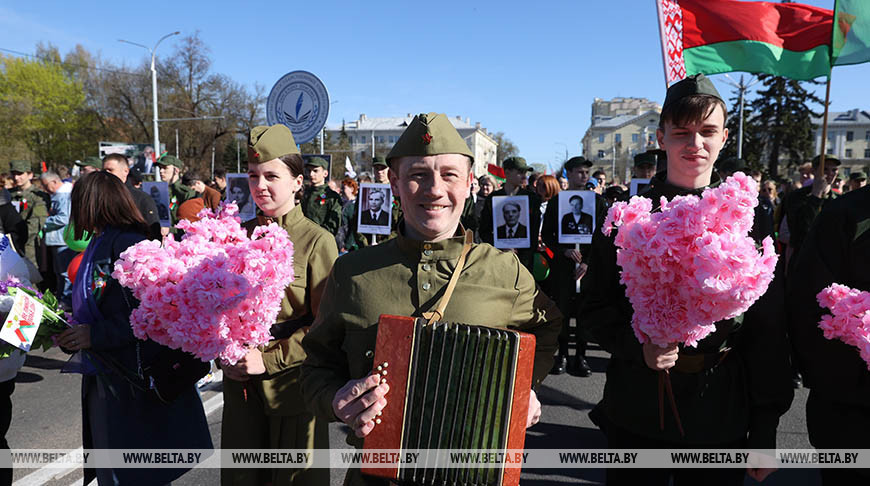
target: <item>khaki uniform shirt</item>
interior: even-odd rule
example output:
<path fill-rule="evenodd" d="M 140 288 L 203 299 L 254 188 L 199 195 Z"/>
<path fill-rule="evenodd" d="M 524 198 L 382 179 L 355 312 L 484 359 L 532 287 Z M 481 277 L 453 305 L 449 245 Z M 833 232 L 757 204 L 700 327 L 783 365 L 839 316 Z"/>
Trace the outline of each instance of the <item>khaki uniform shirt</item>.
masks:
<path fill-rule="evenodd" d="M 287 231 L 293 244 L 294 281 L 286 288 L 277 322 L 293 320 L 317 313 L 328 275 L 337 256 L 337 248 L 333 236 L 303 216 L 301 208 L 297 206 L 286 215 L 276 218 L 269 218 L 262 216 L 243 224 L 249 232 L 259 225 L 275 222 Z M 292 415 L 305 411 L 298 380 L 298 368 L 306 356 L 300 343 L 308 328 L 302 328 L 286 339 L 273 340 L 261 349 L 266 372 L 264 378 L 248 381 L 248 388 L 252 387 L 262 396 L 267 415 Z"/>
<path fill-rule="evenodd" d="M 372 369 L 378 319 L 382 313 L 418 317 L 436 306 L 453 272 L 463 246 L 463 236 L 437 242 L 422 242 L 403 237 L 400 224 L 399 236 L 381 244 L 346 254 L 337 260 L 326 286 L 320 311 L 303 343 L 307 356 L 302 368 L 302 382 L 305 401 L 316 416 L 336 420 L 332 407 L 333 396 L 346 382 L 366 376 Z M 533 384 L 541 383 L 551 367 L 562 317 L 554 303 L 537 290 L 533 278 L 512 253 L 502 252 L 486 244 L 475 244 L 471 249 L 452 297 L 445 310 L 444 321 L 522 330 L 534 334 L 537 340 Z"/>
<path fill-rule="evenodd" d="M 36 245 L 35 241 L 40 231 L 44 225 L 45 220 L 48 216 L 48 204 L 47 206 L 48 195 L 38 190 L 32 185 L 29 189 L 25 190 L 17 189 L 11 191 L 12 201 L 19 203 L 19 212 L 22 219 L 26 221 L 28 229 L 28 241 L 25 248 L 25 255 L 31 262 L 36 263 Z"/>
<path fill-rule="evenodd" d="M 338 232 L 342 218 L 342 210 L 341 197 L 325 185 L 307 187 L 304 193 L 301 204 L 304 215 L 334 235 Z"/>

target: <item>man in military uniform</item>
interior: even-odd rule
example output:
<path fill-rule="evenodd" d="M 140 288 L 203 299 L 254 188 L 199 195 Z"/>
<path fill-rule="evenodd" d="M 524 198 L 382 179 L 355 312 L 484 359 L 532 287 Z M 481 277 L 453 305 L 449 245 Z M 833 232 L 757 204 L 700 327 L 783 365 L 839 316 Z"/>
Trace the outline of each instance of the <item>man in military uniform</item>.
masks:
<path fill-rule="evenodd" d="M 821 290 L 835 283 L 866 292 L 870 291 L 870 187 L 865 186 L 827 203 L 814 222 L 788 279 L 789 325 L 790 337 L 805 384 L 810 391 L 806 406 L 806 421 L 810 443 L 817 449 L 865 449 L 870 432 L 870 372 L 867 364 L 861 359 L 858 349 L 837 339 L 826 339 L 818 325 L 823 315 L 829 314 L 829 310 L 820 306 L 816 297 Z M 821 468 L 820 472 L 824 486 L 847 484 L 870 484 L 870 469 L 835 469 Z"/>
<path fill-rule="evenodd" d="M 305 176 L 309 183 L 304 192 L 302 199 L 302 211 L 305 216 L 331 233 L 335 235 L 341 225 L 341 216 L 342 206 L 340 196 L 325 184 L 329 176 L 329 166 L 327 161 L 320 157 L 312 157 L 305 162 Z"/>
<path fill-rule="evenodd" d="M 358 232 L 358 220 L 360 199 L 358 198 L 353 202 L 352 216 L 348 224 L 349 232 L 353 237 L 352 245 L 346 249 L 351 250 L 371 246 L 371 239 L 373 235 L 369 234 L 363 234 Z M 401 202 L 397 194 L 393 193 L 391 209 L 392 214 L 391 233 L 389 236 L 379 235 L 375 235 L 379 243 L 395 237 L 397 234 L 397 226 L 399 221 L 402 216 Z M 385 184 L 389 184 L 389 169 L 386 160 L 383 156 L 375 156 L 372 161 L 374 176 L 374 183 Z"/>
<path fill-rule="evenodd" d="M 496 250 L 488 245 L 471 244 L 463 268 L 455 268 L 465 243 L 458 224 L 469 192 L 473 154 L 444 114 L 428 113 L 414 118 L 388 156 L 391 186 L 405 204 L 405 213 L 397 237 L 381 244 L 350 253 L 337 260 L 326 286 L 319 313 L 303 344 L 308 355 L 302 367 L 302 383 L 305 400 L 318 417 L 341 420 L 354 431 L 350 439 L 358 447 L 375 426 L 375 417 L 390 403 L 389 382 L 380 384 L 379 375 L 371 374 L 378 320 L 381 313 L 418 317 L 436 307 L 454 271 L 462 273 L 440 320 L 522 330 L 535 334 L 537 341 L 533 376 L 535 386 L 544 378 L 550 368 L 561 316 L 554 304 L 536 289 L 534 279 L 513 254 Z M 345 485 L 387 485 L 388 481 L 361 475 L 358 469 L 350 469 Z M 527 426 L 537 422 L 540 409 L 536 396 L 532 392 Z"/>
<path fill-rule="evenodd" d="M 76 161 L 75 165 L 80 168 L 80 175 L 82 176 L 92 172 L 102 170 L 102 161 L 99 157 L 93 156 L 87 156 L 81 161 Z"/>
<path fill-rule="evenodd" d="M 644 179 L 650 179 L 657 173 L 657 159 L 656 154 L 651 151 L 646 151 L 648 152 L 639 153 L 634 156 L 633 178 Z"/>
<path fill-rule="evenodd" d="M 25 256 L 35 264 L 39 264 L 37 257 L 37 250 L 40 246 L 38 235 L 44 224 L 45 220 L 48 216 L 48 195 L 38 189 L 32 182 L 33 173 L 30 162 L 22 160 L 12 160 L 10 164 L 10 171 L 16 187 L 11 191 L 13 204 L 17 206 L 22 219 L 26 221 L 28 229 L 28 239 L 25 249 Z M 47 267 L 43 277 L 49 274 L 53 277 L 53 270 Z"/>
<path fill-rule="evenodd" d="M 158 166 L 161 180 L 167 182 L 169 188 L 170 204 L 170 210 L 173 226 L 177 221 L 177 211 L 179 206 L 184 202 L 197 196 L 196 192 L 192 189 L 182 184 L 181 179 L 181 173 L 183 169 L 183 162 L 175 156 L 169 155 L 165 155 L 155 162 Z"/>
<path fill-rule="evenodd" d="M 865 186 L 867 182 L 867 175 L 861 171 L 851 172 L 850 174 L 848 183 L 850 191 L 854 191 L 861 188 Z"/>
<path fill-rule="evenodd" d="M 782 278 L 774 279 L 766 293 L 742 317 L 716 322 L 716 330 L 692 348 L 677 343 L 664 347 L 637 341 L 631 326 L 633 310 L 620 279 L 613 234 L 606 236 L 599 231 L 594 235 L 588 272 L 582 283 L 582 315 L 596 341 L 611 354 L 603 398 L 590 415 L 607 436 L 609 448 L 626 449 L 775 449 L 778 418 L 789 409 L 793 395 L 790 379 L 789 350 L 785 333 Z M 710 80 L 695 74 L 668 88 L 657 132 L 659 146 L 668 152 L 667 170 L 657 174 L 645 195 L 656 208 L 662 196 L 669 199 L 686 194 L 700 196 L 704 189 L 719 183 L 712 167 L 727 137 L 725 104 Z M 744 484 L 743 469 L 622 469 L 607 470 L 607 484 L 667 485 L 673 475 L 674 484 Z M 664 370 L 669 370 L 674 400 L 684 434 L 677 425 L 676 417 L 663 402 L 660 385 Z M 759 482 L 774 469 L 751 466 L 744 471 Z"/>
<path fill-rule="evenodd" d="M 811 184 L 793 191 L 787 195 L 782 203 L 789 233 L 789 246 L 786 258 L 787 268 L 790 270 L 813 222 L 823 207 L 830 201 L 837 198 L 838 194 L 832 190 L 832 185 L 837 176 L 841 162 L 833 156 L 826 156 L 824 174 L 822 178 L 816 175 Z M 817 172 L 820 165 L 820 156 L 816 156 L 812 162 L 813 172 Z"/>
<path fill-rule="evenodd" d="M 592 374 L 586 358 L 586 332 L 581 332 L 583 316 L 577 313 L 577 301 L 576 282 L 585 276 L 588 266 L 589 244 L 563 244 L 558 241 L 558 226 L 559 200 L 566 194 L 557 194 L 548 203 L 543 219 L 541 237 L 543 242 L 554 254 L 553 261 L 550 267 L 553 273 L 554 287 L 553 295 L 561 311 L 566 317 L 559 338 L 559 349 L 552 372 L 557 375 L 567 371 L 574 376 L 587 377 Z M 585 190 L 590 178 L 590 170 L 593 164 L 580 155 L 569 159 L 564 165 L 568 181 L 568 190 Z M 606 215 L 607 205 L 602 196 L 596 194 L 594 211 L 596 215 L 595 229 L 592 228 L 591 219 L 588 214 L 582 213 L 590 220 L 589 228 L 592 233 L 599 231 Z M 570 332 L 569 317 L 575 317 L 575 354 L 571 356 L 569 350 Z M 569 212 L 564 216 L 574 219 Z M 582 198 L 580 204 L 582 209 Z"/>
<path fill-rule="evenodd" d="M 533 268 L 533 259 L 538 243 L 538 229 L 540 228 L 541 216 L 540 206 L 541 202 L 540 196 L 534 191 L 522 187 L 527 177 L 527 173 L 533 170 L 522 157 L 509 157 L 502 162 L 505 173 L 505 182 L 502 188 L 492 193 L 487 197 L 481 217 L 479 229 L 481 239 L 485 242 L 493 244 L 494 240 L 493 228 L 494 228 L 492 209 L 492 198 L 496 196 L 527 196 L 529 201 L 528 209 L 529 213 L 528 219 L 531 230 L 530 245 L 526 248 L 519 248 L 515 250 L 518 257 L 525 267 L 531 272 Z"/>
<path fill-rule="evenodd" d="M 736 172 L 742 172 L 748 175 L 748 166 L 743 159 L 735 157 L 728 157 L 716 164 L 716 169 L 719 175 L 720 179 L 724 181 L 728 177 L 732 176 Z"/>

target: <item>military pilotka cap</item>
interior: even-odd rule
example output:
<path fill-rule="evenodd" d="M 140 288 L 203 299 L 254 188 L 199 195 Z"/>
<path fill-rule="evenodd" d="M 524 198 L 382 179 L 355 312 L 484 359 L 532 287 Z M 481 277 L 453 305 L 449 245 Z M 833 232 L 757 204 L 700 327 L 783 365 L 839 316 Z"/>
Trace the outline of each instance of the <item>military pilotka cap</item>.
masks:
<path fill-rule="evenodd" d="M 174 156 L 170 155 L 165 155 L 156 161 L 157 166 L 171 166 L 176 167 L 179 169 L 183 169 L 183 164 L 181 160 Z"/>
<path fill-rule="evenodd" d="M 251 130 L 248 143 L 248 161 L 252 163 L 263 163 L 285 155 L 296 154 L 302 155 L 297 146 L 290 130 L 286 125 L 280 124 L 269 126 L 256 126 Z"/>
<path fill-rule="evenodd" d="M 527 165 L 526 160 L 522 157 L 515 156 L 506 158 L 503 162 L 502 165 L 505 170 L 530 171 L 534 170 L 533 168 Z"/>
<path fill-rule="evenodd" d="M 841 166 L 841 161 L 835 157 L 831 155 L 825 155 L 825 163 L 826 167 L 835 166 Z M 820 156 L 818 155 L 812 159 L 812 166 L 815 168 L 819 166 L 820 162 Z"/>
<path fill-rule="evenodd" d="M 724 102 L 721 96 L 711 81 L 703 74 L 697 74 L 686 78 L 674 84 L 668 88 L 665 101 L 662 108 L 663 112 L 667 110 L 672 104 L 686 97 L 698 95 L 707 95 L 712 96 Z"/>
<path fill-rule="evenodd" d="M 102 169 L 102 160 L 95 156 L 86 156 L 83 161 L 77 161 L 76 164 L 81 167 L 90 166 L 98 169 Z"/>
<path fill-rule="evenodd" d="M 306 160 L 304 166 L 311 166 L 320 167 L 328 170 L 328 162 L 324 158 L 318 157 L 311 157 Z"/>
<path fill-rule="evenodd" d="M 591 168 L 594 164 L 581 156 L 575 156 L 566 161 L 564 165 L 565 170 L 569 171 L 575 168 L 580 167 L 587 167 Z"/>
<path fill-rule="evenodd" d="M 430 112 L 430 113 L 416 115 L 386 157 L 386 161 L 388 165 L 395 159 L 406 156 L 422 156 L 448 154 L 459 154 L 467 156 L 473 160 L 474 157 L 466 143 L 444 114 Z"/>
<path fill-rule="evenodd" d="M 388 165 L 386 159 L 382 156 L 374 156 L 372 160 L 372 165 L 373 167 L 380 166 L 387 167 Z"/>
<path fill-rule="evenodd" d="M 32 172 L 32 166 L 29 161 L 21 160 L 12 160 L 10 163 L 10 172 L 17 172 L 21 173 Z"/>
<path fill-rule="evenodd" d="M 739 171 L 745 171 L 748 167 L 746 163 L 743 159 L 734 157 L 730 157 L 721 161 L 717 166 L 717 170 L 724 173 L 732 174 Z"/>
<path fill-rule="evenodd" d="M 849 180 L 866 180 L 867 178 L 866 174 L 865 173 L 861 171 L 856 171 L 858 172 L 852 172 L 849 177 Z"/>
<path fill-rule="evenodd" d="M 642 152 L 644 153 L 639 153 L 634 156 L 634 166 L 639 167 L 645 165 L 653 166 L 653 167 L 657 166 L 657 158 L 655 153 L 649 152 Z"/>

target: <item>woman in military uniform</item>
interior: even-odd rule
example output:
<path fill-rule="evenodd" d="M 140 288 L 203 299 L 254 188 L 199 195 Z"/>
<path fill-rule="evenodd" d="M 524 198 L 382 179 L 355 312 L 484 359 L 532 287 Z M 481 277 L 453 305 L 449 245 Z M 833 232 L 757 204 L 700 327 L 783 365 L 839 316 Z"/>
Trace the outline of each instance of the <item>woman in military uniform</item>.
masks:
<path fill-rule="evenodd" d="M 303 160 L 289 129 L 283 125 L 255 127 L 250 134 L 248 171 L 251 196 L 259 208 L 259 216 L 243 224 L 250 234 L 257 226 L 276 223 L 289 233 L 294 249 L 293 261 L 295 278 L 286 290 L 277 319 L 271 330 L 273 339 L 267 345 L 252 350 L 234 366 L 224 366 L 224 404 L 222 430 L 222 448 L 227 449 L 328 449 L 328 431 L 326 422 L 317 420 L 304 406 L 299 383 L 299 367 L 305 357 L 301 342 L 318 309 L 327 277 L 337 256 L 337 249 L 333 235 L 305 217 L 294 198 L 303 185 Z M 223 469 L 221 475 L 222 485 L 312 485 L 329 484 L 329 469 L 261 469 Z"/>

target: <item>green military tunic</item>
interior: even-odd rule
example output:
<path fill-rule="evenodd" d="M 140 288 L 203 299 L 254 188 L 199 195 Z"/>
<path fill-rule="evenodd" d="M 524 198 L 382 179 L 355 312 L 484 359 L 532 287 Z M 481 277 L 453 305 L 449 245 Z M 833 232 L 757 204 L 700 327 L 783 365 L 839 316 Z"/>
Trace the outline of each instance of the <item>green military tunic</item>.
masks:
<path fill-rule="evenodd" d="M 658 441 L 681 444 L 741 444 L 748 438 L 748 448 L 774 449 L 779 416 L 789 409 L 793 396 L 783 302 L 784 291 L 782 278 L 775 278 L 765 295 L 740 318 L 717 322 L 715 331 L 699 342 L 697 348 L 681 347 L 677 367 L 670 370 L 673 392 L 685 435 L 681 437 L 669 407 L 665 402 L 665 430 L 659 430 L 658 373 L 645 365 L 642 348 L 631 327 L 633 310 L 620 281 L 620 269 L 616 261 L 615 231 L 609 237 L 596 231 L 588 261 L 588 272 L 582 281 L 580 315 L 595 341 L 611 354 L 603 398 L 592 413 L 593 419 L 605 432 L 611 425 L 635 435 Z M 644 194 L 658 208 L 661 195 L 670 200 L 679 195 L 701 195 L 704 188 L 689 191 L 666 183 L 666 171 L 652 179 L 650 187 Z M 692 362 L 705 364 L 701 369 L 690 371 L 682 366 Z M 731 349 L 725 356 L 721 354 L 727 347 Z"/>
<path fill-rule="evenodd" d="M 812 186 L 807 186 L 794 191 L 787 196 L 784 204 L 789 234 L 789 246 L 795 250 L 792 255 L 793 261 L 800 250 L 813 222 L 825 204 L 839 197 L 834 191 L 830 191 L 822 199 L 812 195 Z"/>
<path fill-rule="evenodd" d="M 334 235 L 338 232 L 341 222 L 342 209 L 341 198 L 338 194 L 331 190 L 326 184 L 316 186 L 308 186 L 303 195 L 301 204 L 302 210 L 305 216 Z"/>
<path fill-rule="evenodd" d="M 789 311 L 789 332 L 805 384 L 811 390 L 806 408 L 809 437 L 812 446 L 819 448 L 858 449 L 866 447 L 870 430 L 870 373 L 857 348 L 836 340 L 825 339 L 818 325 L 822 315 L 829 314 L 829 310 L 819 306 L 816 295 L 834 282 L 866 292 L 870 290 L 870 185 L 846 194 L 826 204 L 809 233 L 789 275 L 788 307 Z M 868 484 L 866 476 L 862 484 Z"/>
<path fill-rule="evenodd" d="M 188 200 L 195 198 L 197 194 L 193 189 L 183 185 L 180 180 L 180 179 L 169 185 L 170 208 L 173 224 L 177 222 L 177 212 L 180 205 Z"/>
<path fill-rule="evenodd" d="M 261 349 L 266 372 L 262 377 L 253 377 L 245 383 L 224 378 L 224 403 L 222 429 L 222 448 L 328 449 L 328 433 L 326 421 L 316 421 L 303 402 L 299 379 L 300 365 L 306 357 L 301 342 L 307 331 L 307 325 L 286 339 L 275 339 Z M 317 313 L 328 276 L 337 255 L 334 237 L 303 216 L 300 206 L 296 206 L 286 215 L 276 218 L 259 217 L 243 224 L 250 233 L 258 225 L 275 222 L 287 231 L 294 246 L 293 260 L 295 279 L 286 289 L 276 322 L 292 321 L 305 318 Z M 221 476 L 223 485 L 260 485 L 271 481 L 273 485 L 328 484 L 329 477 L 327 469 L 313 469 L 303 472 L 297 469 L 252 470 L 236 469 L 223 469 Z"/>
<path fill-rule="evenodd" d="M 35 186 L 31 185 L 27 190 L 15 189 L 11 191 L 12 201 L 19 203 L 19 212 L 22 219 L 26 221 L 28 229 L 28 240 L 25 249 L 25 255 L 33 264 L 38 264 L 36 257 L 38 235 L 44 224 L 45 220 L 48 216 L 48 206 L 49 196 L 43 192 L 36 190 Z"/>
<path fill-rule="evenodd" d="M 331 405 L 336 392 L 350 380 L 365 377 L 372 369 L 378 319 L 382 313 L 417 317 L 434 308 L 441 297 L 463 248 L 462 236 L 437 242 L 421 242 L 404 237 L 400 232 L 399 236 L 384 243 L 345 255 L 336 262 L 326 287 L 320 311 L 309 333 L 302 342 L 308 356 L 302 366 L 302 384 L 305 401 L 318 417 L 337 421 Z M 533 377 L 535 386 L 542 381 L 551 367 L 562 317 L 554 303 L 536 289 L 534 280 L 513 254 L 503 252 L 483 244 L 473 245 L 444 315 L 444 321 L 517 329 L 533 333 L 537 339 Z M 351 485 L 366 481 L 372 484 L 382 484 L 370 478 L 362 479 L 356 469 L 348 477 Z M 351 435 L 347 439 L 360 446 L 363 441 Z"/>

